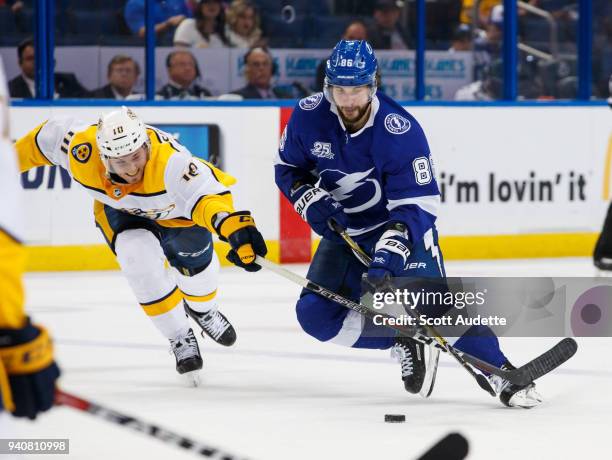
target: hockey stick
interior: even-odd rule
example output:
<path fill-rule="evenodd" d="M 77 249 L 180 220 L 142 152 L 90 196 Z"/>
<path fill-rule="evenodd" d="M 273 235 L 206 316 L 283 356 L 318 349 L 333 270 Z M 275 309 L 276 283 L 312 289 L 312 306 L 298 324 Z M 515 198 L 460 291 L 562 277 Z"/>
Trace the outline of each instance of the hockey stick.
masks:
<path fill-rule="evenodd" d="M 417 460 L 437 460 L 441 459 L 448 460 L 461 460 L 465 459 L 469 451 L 469 444 L 467 439 L 459 433 L 450 433 L 440 440 L 426 452 L 420 456 Z"/>
<path fill-rule="evenodd" d="M 241 457 L 207 444 L 202 443 L 178 434 L 161 427 L 97 404 L 81 398 L 56 388 L 55 397 L 55 404 L 67 406 L 80 411 L 86 412 L 96 417 L 118 425 L 127 427 L 155 438 L 161 441 L 191 452 L 200 456 L 220 460 L 232 460 L 245 459 Z"/>
<path fill-rule="evenodd" d="M 513 370 L 504 370 L 454 348 L 439 334 L 433 326 L 425 325 L 426 328 L 433 339 L 446 349 L 472 375 L 476 374 L 467 363 L 489 373 L 500 376 L 508 381 L 521 385 L 525 385 L 550 372 L 571 358 L 577 352 L 577 342 L 572 338 L 565 338 L 544 353 L 523 366 Z M 332 219 L 329 220 L 330 225 L 343 239 L 362 263 L 370 263 L 371 259 L 355 241 L 349 236 L 347 232 Z M 414 317 L 413 312 L 408 308 L 409 313 Z"/>
<path fill-rule="evenodd" d="M 376 316 L 387 318 L 392 318 L 382 313 L 375 313 L 365 305 L 355 302 L 327 289 L 280 266 L 257 255 L 254 262 L 305 288 L 328 299 L 340 304 L 363 315 L 372 319 Z M 392 325 L 387 322 L 386 326 L 399 332 L 403 335 L 417 340 L 431 346 L 432 339 L 420 333 L 413 328 L 397 325 Z M 476 380 L 481 388 L 495 397 L 496 394 L 485 376 L 476 372 L 465 364 L 465 367 Z M 450 345 L 445 346 L 440 342 L 441 348 L 445 351 L 452 354 Z M 459 358 L 460 363 L 462 358 Z"/>
<path fill-rule="evenodd" d="M 433 327 L 425 325 L 425 329 L 427 330 L 430 337 L 432 338 L 454 358 L 477 382 L 480 387 L 494 396 L 497 395 L 484 375 L 476 372 L 457 352 Z M 335 232 L 339 234 L 355 255 L 364 265 L 369 266 L 371 262 L 371 258 L 348 234 L 345 229 L 340 226 L 334 219 L 330 219 L 329 223 Z M 416 319 L 416 316 L 411 309 L 407 309 L 410 315 Z"/>
<path fill-rule="evenodd" d="M 447 342 L 447 348 L 437 344 L 444 352 L 451 353 L 450 348 L 468 363 L 478 368 L 516 384 L 525 385 L 555 369 L 573 356 L 578 348 L 574 338 L 565 338 L 543 354 L 524 365 L 512 370 L 501 369 L 469 354 L 456 349 Z M 255 262 L 302 287 L 370 318 L 377 316 L 384 318 L 392 318 L 381 313 L 375 313 L 366 306 L 348 299 L 282 267 L 260 256 L 256 256 Z M 385 326 L 425 344 L 431 345 L 434 339 L 408 327 L 386 323 Z M 495 396 L 486 377 L 481 374 L 476 374 L 476 379 L 481 388 Z"/>

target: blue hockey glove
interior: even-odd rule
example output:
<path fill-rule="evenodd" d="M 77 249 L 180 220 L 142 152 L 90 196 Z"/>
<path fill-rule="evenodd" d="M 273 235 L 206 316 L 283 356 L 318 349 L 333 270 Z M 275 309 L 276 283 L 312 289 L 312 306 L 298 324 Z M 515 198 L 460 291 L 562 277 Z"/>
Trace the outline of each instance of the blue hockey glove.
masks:
<path fill-rule="evenodd" d="M 334 241 L 342 241 L 341 237 L 332 228 L 329 223 L 330 219 L 334 219 L 339 226 L 346 229 L 348 224 L 346 215 L 342 205 L 333 198 L 328 192 L 321 188 L 308 184 L 304 184 L 292 192 L 291 198 L 293 202 L 296 211 L 310 226 L 315 232 L 324 238 Z"/>
<path fill-rule="evenodd" d="M 14 416 L 35 419 L 38 414 L 51 408 L 54 402 L 55 384 L 60 372 L 53 358 L 53 348 L 51 340 L 46 330 L 40 326 L 32 325 L 28 319 L 27 323 L 22 329 L 0 329 L 0 359 L 4 366 L 9 381 L 14 407 L 10 409 Z"/>
<path fill-rule="evenodd" d="M 399 277 L 403 275 L 410 255 L 410 244 L 405 226 L 400 223 L 390 224 L 375 246 L 374 255 L 368 269 L 367 280 L 372 287 L 381 287 L 389 283 L 391 277 Z"/>

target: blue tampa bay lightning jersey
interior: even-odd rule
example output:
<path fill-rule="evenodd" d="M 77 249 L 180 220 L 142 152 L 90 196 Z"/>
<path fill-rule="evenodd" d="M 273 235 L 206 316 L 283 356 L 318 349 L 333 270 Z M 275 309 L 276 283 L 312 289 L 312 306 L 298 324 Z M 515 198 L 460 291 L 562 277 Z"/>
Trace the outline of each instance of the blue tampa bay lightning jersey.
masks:
<path fill-rule="evenodd" d="M 421 127 L 415 119 L 397 103 L 383 93 L 373 96 L 370 118 L 362 129 L 352 134 L 346 131 L 336 109 L 320 92 L 299 101 L 281 137 L 278 154 L 275 163 L 275 179 L 278 186 L 292 203 L 291 188 L 298 181 L 309 183 L 319 182 L 319 186 L 327 191 L 343 205 L 349 224 L 348 233 L 354 236 L 362 235 L 391 221 L 405 223 L 408 229 L 410 240 L 414 243 L 422 239 L 425 232 L 434 226 L 440 201 L 440 195 L 436 181 L 428 143 Z"/>

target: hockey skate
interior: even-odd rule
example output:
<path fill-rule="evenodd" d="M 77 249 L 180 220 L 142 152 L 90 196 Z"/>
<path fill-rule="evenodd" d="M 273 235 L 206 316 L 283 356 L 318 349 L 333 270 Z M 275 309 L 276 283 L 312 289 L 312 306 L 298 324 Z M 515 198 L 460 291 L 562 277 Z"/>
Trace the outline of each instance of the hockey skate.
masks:
<path fill-rule="evenodd" d="M 505 406 L 512 407 L 519 407 L 527 409 L 533 408 L 543 402 L 543 397 L 536 391 L 534 382 L 527 385 L 520 385 L 512 384 L 498 376 L 490 375 L 489 380 L 498 395 L 500 400 Z M 505 370 L 512 370 L 516 368 L 511 363 L 507 362 L 500 367 Z"/>
<path fill-rule="evenodd" d="M 203 362 L 197 341 L 192 329 L 190 328 L 187 334 L 169 340 L 171 348 L 176 360 L 176 369 L 178 373 L 186 377 L 189 382 L 194 386 L 198 386 L 199 383 L 198 372 L 203 366 Z"/>
<path fill-rule="evenodd" d="M 596 268 L 596 276 L 601 277 L 612 277 L 612 258 L 606 257 L 595 257 L 593 261 Z"/>
<path fill-rule="evenodd" d="M 186 302 L 184 302 L 185 311 L 202 329 L 202 334 L 203 338 L 205 333 L 217 343 L 224 346 L 230 346 L 234 344 L 236 340 L 236 333 L 234 328 L 224 315 L 215 309 L 207 313 L 200 313 L 190 308 Z"/>
<path fill-rule="evenodd" d="M 416 395 L 417 393 L 426 398 L 430 396 L 434 385 L 440 350 L 434 347 L 427 347 L 428 356 L 426 356 L 425 347 L 422 343 L 416 341 L 408 337 L 397 337 L 395 344 L 391 349 L 391 356 L 395 358 L 400 364 L 405 390 Z"/>

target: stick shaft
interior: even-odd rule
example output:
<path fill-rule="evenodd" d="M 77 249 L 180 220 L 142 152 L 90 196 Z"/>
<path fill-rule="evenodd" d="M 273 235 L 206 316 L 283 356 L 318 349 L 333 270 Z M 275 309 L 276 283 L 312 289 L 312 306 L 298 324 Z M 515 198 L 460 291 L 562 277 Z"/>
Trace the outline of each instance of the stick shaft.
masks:
<path fill-rule="evenodd" d="M 154 424 L 149 423 L 137 418 L 100 405 L 56 388 L 55 397 L 55 405 L 63 405 L 81 411 L 86 412 L 105 421 L 137 431 L 179 448 L 190 451 L 203 457 L 220 460 L 237 460 L 242 458 L 216 447 L 183 436 Z"/>

